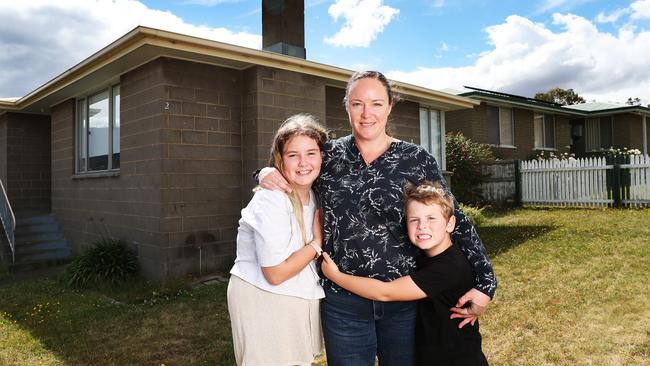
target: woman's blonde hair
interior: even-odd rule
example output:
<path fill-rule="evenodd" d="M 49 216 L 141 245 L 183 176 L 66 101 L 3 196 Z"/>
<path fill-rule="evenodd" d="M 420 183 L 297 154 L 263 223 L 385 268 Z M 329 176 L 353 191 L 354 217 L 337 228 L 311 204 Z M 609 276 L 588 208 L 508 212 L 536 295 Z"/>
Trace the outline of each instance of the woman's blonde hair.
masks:
<path fill-rule="evenodd" d="M 408 205 L 411 201 L 416 201 L 428 205 L 432 205 L 436 204 L 441 206 L 444 217 L 447 220 L 454 215 L 454 208 L 453 197 L 449 190 L 443 187 L 439 181 L 434 182 L 428 181 L 423 181 L 416 185 L 410 182 L 406 183 L 404 191 L 404 208 L 406 209 Z"/>
<path fill-rule="evenodd" d="M 279 128 L 275 134 L 271 148 L 269 164 L 274 167 L 288 180 L 284 173 L 284 168 L 282 156 L 286 144 L 293 136 L 306 136 L 314 140 L 322 153 L 324 144 L 327 140 L 327 129 L 320 124 L 315 116 L 308 114 L 300 113 L 287 118 Z M 303 215 L 303 206 L 296 190 L 294 188 L 291 193 L 287 193 L 294 209 L 294 213 L 298 221 L 302 236 L 303 241 L 306 245 L 307 241 Z"/>

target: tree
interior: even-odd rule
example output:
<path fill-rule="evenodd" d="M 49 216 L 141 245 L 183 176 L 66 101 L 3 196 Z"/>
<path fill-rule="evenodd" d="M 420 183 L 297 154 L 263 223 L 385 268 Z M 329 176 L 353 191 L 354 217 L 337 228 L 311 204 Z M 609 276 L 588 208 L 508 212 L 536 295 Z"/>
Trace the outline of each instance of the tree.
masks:
<path fill-rule="evenodd" d="M 641 105 L 641 101 L 640 98 L 637 97 L 633 98 L 629 97 L 625 104 L 633 106 L 639 106 Z"/>
<path fill-rule="evenodd" d="M 580 96 L 572 89 L 562 89 L 557 87 L 545 92 L 540 92 L 535 94 L 534 98 L 563 105 L 571 105 L 576 104 L 585 103 L 585 99 Z"/>

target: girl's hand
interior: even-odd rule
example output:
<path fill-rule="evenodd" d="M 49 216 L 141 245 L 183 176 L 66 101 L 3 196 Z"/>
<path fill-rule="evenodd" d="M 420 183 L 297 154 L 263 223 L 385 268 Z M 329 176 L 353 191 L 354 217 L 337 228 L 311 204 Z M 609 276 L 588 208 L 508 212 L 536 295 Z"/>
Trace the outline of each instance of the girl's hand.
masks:
<path fill-rule="evenodd" d="M 336 264 L 330 257 L 326 252 L 323 252 L 323 260 L 321 266 L 324 275 L 331 280 L 334 280 L 334 276 L 335 278 L 340 272 Z"/>
<path fill-rule="evenodd" d="M 280 173 L 276 168 L 270 167 L 264 167 L 260 172 L 258 176 L 259 184 L 262 188 L 270 190 L 283 191 L 289 193 L 292 191 L 291 187 L 286 180 Z"/>

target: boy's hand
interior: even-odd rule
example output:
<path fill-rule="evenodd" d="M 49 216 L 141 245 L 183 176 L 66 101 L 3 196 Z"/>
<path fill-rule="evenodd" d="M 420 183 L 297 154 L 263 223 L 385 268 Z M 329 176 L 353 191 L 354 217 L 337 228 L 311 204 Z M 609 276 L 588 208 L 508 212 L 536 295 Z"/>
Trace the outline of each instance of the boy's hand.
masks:
<path fill-rule="evenodd" d="M 336 275 L 340 273 L 340 272 L 336 264 L 326 252 L 323 252 L 323 262 L 322 260 L 321 268 L 325 276 L 331 280 L 333 280 Z"/>
<path fill-rule="evenodd" d="M 490 301 L 490 297 L 475 289 L 471 289 L 459 299 L 455 307 L 451 308 L 452 313 L 450 317 L 451 319 L 458 318 L 465 318 L 459 325 L 460 329 L 468 323 L 474 324 L 480 315 L 483 314 Z M 470 306 L 463 308 L 463 306 L 469 301 Z"/>
<path fill-rule="evenodd" d="M 259 173 L 258 177 L 259 185 L 263 188 L 270 190 L 283 191 L 289 193 L 292 191 L 291 187 L 286 180 L 275 167 L 264 167 Z"/>

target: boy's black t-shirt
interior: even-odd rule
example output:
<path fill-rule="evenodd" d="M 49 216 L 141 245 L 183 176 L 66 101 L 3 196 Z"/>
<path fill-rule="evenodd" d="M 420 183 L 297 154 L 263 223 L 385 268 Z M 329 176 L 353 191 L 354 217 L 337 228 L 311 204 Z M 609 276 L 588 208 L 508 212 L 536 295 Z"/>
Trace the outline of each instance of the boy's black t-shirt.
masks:
<path fill-rule="evenodd" d="M 481 339 L 478 322 L 472 327 L 469 323 L 459 330 L 458 325 L 463 319 L 450 319 L 451 313 L 449 309 L 455 305 L 458 299 L 474 286 L 474 278 L 472 268 L 465 256 L 455 244 L 442 253 L 433 257 L 422 257 L 418 259 L 418 270 L 411 276 L 416 285 L 429 296 L 418 301 L 418 320 L 416 326 L 416 356 L 418 365 L 447 365 L 451 366 L 470 365 L 475 366 L 488 364 L 486 359 L 481 349 Z"/>

